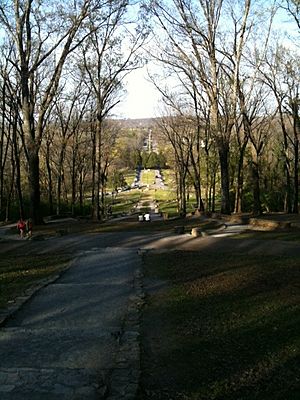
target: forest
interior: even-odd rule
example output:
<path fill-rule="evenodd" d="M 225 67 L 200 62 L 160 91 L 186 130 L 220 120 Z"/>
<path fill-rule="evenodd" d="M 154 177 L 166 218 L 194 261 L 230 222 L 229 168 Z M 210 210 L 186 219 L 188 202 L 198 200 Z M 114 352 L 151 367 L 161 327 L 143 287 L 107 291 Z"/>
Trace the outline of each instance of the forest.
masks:
<path fill-rule="evenodd" d="M 274 211 L 299 213 L 299 138 L 300 132 L 299 109 L 300 68 L 299 57 L 300 0 L 263 1 L 257 0 L 147 0 L 143 1 L 113 0 L 46 1 L 42 0 L 2 0 L 0 8 L 0 221 L 30 216 L 35 223 L 40 223 L 45 215 L 60 215 L 66 212 L 76 215 L 86 214 L 96 221 L 105 217 L 105 194 L 118 172 L 143 167 L 163 167 L 174 171 L 178 206 L 181 216 L 186 214 L 188 197 L 192 189 L 195 196 L 195 209 L 205 212 L 218 211 L 225 214 L 247 212 L 255 214 Z M 115 109 L 121 105 L 126 93 L 126 76 L 147 65 L 150 80 L 161 96 L 159 116 L 150 120 L 132 122 L 115 118 Z M 157 143 L 155 151 L 143 151 L 143 143 L 150 130 Z"/>

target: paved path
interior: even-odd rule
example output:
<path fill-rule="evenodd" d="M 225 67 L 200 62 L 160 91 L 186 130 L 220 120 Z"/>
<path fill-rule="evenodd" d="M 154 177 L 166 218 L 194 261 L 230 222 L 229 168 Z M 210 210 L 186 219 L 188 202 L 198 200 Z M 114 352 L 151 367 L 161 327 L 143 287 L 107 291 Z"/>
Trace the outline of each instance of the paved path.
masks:
<path fill-rule="evenodd" d="M 135 283 L 136 272 L 140 266 L 140 259 L 135 249 L 107 248 L 83 252 L 73 263 L 70 269 L 55 282 L 42 289 L 9 320 L 4 327 L 0 329 L 0 400 L 7 400 L 68 400 L 99 400 L 107 396 L 111 380 L 115 380 L 113 390 L 108 399 L 123 399 L 121 392 L 128 392 L 116 379 L 128 368 L 128 362 L 137 362 L 138 354 L 129 354 L 129 361 L 120 354 L 121 349 L 133 348 L 129 345 L 135 343 L 137 334 L 134 329 L 137 322 L 135 311 L 137 291 Z M 138 376 L 132 376 L 131 385 L 137 384 Z M 130 373 L 134 373 L 135 369 L 131 364 Z M 117 376 L 113 371 L 119 369 Z M 131 318 L 131 325 L 127 320 Z"/>
<path fill-rule="evenodd" d="M 299 244 L 279 241 L 239 240 L 220 236 L 224 232 L 220 231 L 214 236 L 194 238 L 189 234 L 180 235 L 164 232 L 151 233 L 141 232 L 123 232 L 96 234 L 69 235 L 40 242 L 15 240 L 11 245 L 21 246 L 25 253 L 32 254 L 64 251 L 78 256 L 71 267 L 60 279 L 41 290 L 0 330 L 0 400 L 102 400 L 133 400 L 137 388 L 139 376 L 139 346 L 138 342 L 139 322 L 139 308 L 142 302 L 142 293 L 139 275 L 140 259 L 137 253 L 138 248 L 158 251 L 187 250 L 217 252 L 236 251 L 245 254 L 257 254 L 300 255 Z M 232 233 L 242 228 L 235 226 L 223 230 Z"/>

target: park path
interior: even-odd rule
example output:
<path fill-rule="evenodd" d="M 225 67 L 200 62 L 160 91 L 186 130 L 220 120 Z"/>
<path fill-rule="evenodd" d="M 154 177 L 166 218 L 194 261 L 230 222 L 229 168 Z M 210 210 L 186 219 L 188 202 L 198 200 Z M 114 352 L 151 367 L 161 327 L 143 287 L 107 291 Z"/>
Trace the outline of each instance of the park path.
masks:
<path fill-rule="evenodd" d="M 21 308 L 0 330 L 0 400 L 81 400 L 122 399 L 122 392 L 131 392 L 117 381 L 120 374 L 124 382 L 130 382 L 133 393 L 137 385 L 138 376 L 128 377 L 128 363 L 137 363 L 138 352 L 127 351 L 135 347 L 137 337 L 135 307 L 137 296 L 136 277 L 140 267 L 140 259 L 135 249 L 125 249 L 113 247 L 82 252 L 73 262 L 70 268 L 58 280 L 42 289 Z M 135 368 L 131 364 L 130 373 L 134 375 Z M 129 359 L 126 360 L 126 348 Z M 118 375 L 114 372 L 118 368 Z"/>
<path fill-rule="evenodd" d="M 62 275 L 58 280 L 42 289 L 17 312 L 0 330 L 0 400 L 8 400 L 133 400 L 138 386 L 139 374 L 139 308 L 143 302 L 143 297 L 140 272 L 141 262 L 138 252 L 151 257 L 151 251 L 161 251 L 182 250 L 207 252 L 240 252 L 244 254 L 300 255 L 299 243 L 269 240 L 249 239 L 239 240 L 228 237 L 224 237 L 224 233 L 234 233 L 244 228 L 236 225 L 226 227 L 205 237 L 193 237 L 189 234 L 178 235 L 168 232 L 115 232 L 99 234 L 72 234 L 43 241 L 22 241 L 17 238 L 13 241 L 3 241 L 2 246 L 13 251 L 14 246 L 21 246 L 25 254 L 35 254 L 63 252 L 76 256 L 69 270 Z"/>

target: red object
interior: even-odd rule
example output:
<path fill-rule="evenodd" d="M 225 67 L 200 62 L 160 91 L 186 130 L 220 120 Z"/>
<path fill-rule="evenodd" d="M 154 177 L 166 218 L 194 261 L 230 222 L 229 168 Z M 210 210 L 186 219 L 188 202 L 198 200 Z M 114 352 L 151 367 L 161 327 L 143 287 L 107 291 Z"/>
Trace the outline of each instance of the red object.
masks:
<path fill-rule="evenodd" d="M 25 230 L 26 226 L 26 225 L 25 221 L 21 220 L 20 220 L 17 225 L 17 228 L 20 230 Z"/>

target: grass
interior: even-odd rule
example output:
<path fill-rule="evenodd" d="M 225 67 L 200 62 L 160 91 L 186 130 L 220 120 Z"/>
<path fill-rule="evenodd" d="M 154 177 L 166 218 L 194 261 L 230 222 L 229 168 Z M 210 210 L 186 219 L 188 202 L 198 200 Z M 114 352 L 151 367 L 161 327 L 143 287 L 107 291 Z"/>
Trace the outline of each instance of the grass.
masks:
<path fill-rule="evenodd" d="M 113 201 L 112 208 L 112 213 L 115 214 L 123 214 L 121 213 L 129 214 L 132 210 L 135 204 L 139 202 L 141 195 L 140 191 L 138 190 L 129 190 L 131 191 L 126 191 L 118 193 L 115 197 Z"/>
<path fill-rule="evenodd" d="M 27 255 L 25 256 L 21 255 L 1 254 L 0 265 L 0 308 L 4 308 L 8 303 L 12 301 L 17 297 L 21 295 L 29 288 L 33 286 L 43 279 L 55 274 L 65 269 L 68 265 L 69 257 L 62 255 Z"/>
<path fill-rule="evenodd" d="M 249 239 L 270 240 L 278 240 L 289 241 L 293 242 L 300 241 L 300 229 L 298 228 L 294 228 L 284 231 L 277 230 L 271 231 L 249 231 L 236 236 L 239 239 Z"/>
<path fill-rule="evenodd" d="M 140 180 L 142 184 L 147 185 L 149 184 L 150 185 L 154 183 L 155 181 L 155 170 L 147 169 L 143 170 L 141 170 L 141 176 Z"/>
<path fill-rule="evenodd" d="M 137 219 L 137 215 L 133 215 L 126 221 L 111 221 L 104 224 L 100 224 L 90 225 L 90 229 L 84 230 L 87 232 L 97 232 L 101 233 L 108 232 L 123 232 L 121 231 L 134 232 L 138 231 L 145 232 L 161 232 L 165 231 L 169 232 L 173 232 L 175 227 L 179 225 L 185 227 L 185 233 L 191 233 L 192 228 L 196 227 L 200 227 L 204 230 L 215 229 L 219 228 L 220 224 L 218 221 L 214 221 L 206 220 L 202 221 L 198 218 L 181 218 L 162 220 L 151 221 L 150 224 L 139 223 Z M 146 206 L 144 210 L 147 210 Z"/>
<path fill-rule="evenodd" d="M 299 398 L 300 354 L 299 325 L 300 327 L 299 260 L 292 257 L 255 257 L 234 254 L 228 255 L 177 251 L 163 254 L 150 253 L 145 259 L 145 271 L 147 277 L 161 283 L 161 289 L 151 294 L 148 300 L 143 319 L 143 345 L 144 351 L 142 361 L 143 374 L 139 400 L 157 399 L 190 400 L 260 400 L 295 400 Z"/>
<path fill-rule="evenodd" d="M 176 191 L 173 191 L 168 188 L 164 188 L 166 189 L 158 189 L 154 191 L 152 189 L 151 193 L 152 197 L 156 200 L 159 205 L 159 211 L 165 214 L 168 214 L 169 217 L 172 217 L 178 215 L 176 196 Z"/>
<path fill-rule="evenodd" d="M 162 175 L 165 180 L 165 184 L 171 187 L 175 187 L 175 174 L 173 170 L 171 169 L 166 169 L 162 170 Z"/>
<path fill-rule="evenodd" d="M 127 184 L 130 185 L 133 183 L 136 176 L 136 170 L 127 170 L 124 172 L 124 176 Z"/>

